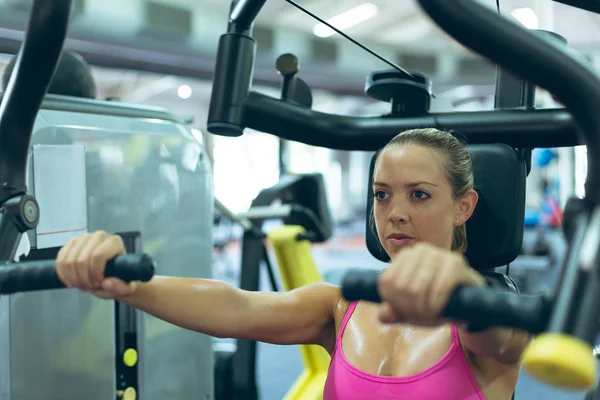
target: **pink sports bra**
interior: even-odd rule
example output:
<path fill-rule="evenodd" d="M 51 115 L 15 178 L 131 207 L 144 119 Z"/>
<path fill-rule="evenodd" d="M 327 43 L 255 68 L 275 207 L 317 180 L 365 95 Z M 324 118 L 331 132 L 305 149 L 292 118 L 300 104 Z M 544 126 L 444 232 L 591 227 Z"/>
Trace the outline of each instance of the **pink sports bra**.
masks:
<path fill-rule="evenodd" d="M 456 326 L 452 324 L 452 343 L 448 351 L 438 362 L 421 372 L 410 376 L 400 377 L 379 376 L 362 371 L 350 364 L 343 353 L 342 346 L 342 337 L 346 326 L 358 303 L 353 301 L 349 307 L 340 327 L 330 365 L 327 379 L 325 384 L 323 400 L 403 400 L 407 399 L 416 400 L 486 400 L 471 372 L 461 347 Z"/>

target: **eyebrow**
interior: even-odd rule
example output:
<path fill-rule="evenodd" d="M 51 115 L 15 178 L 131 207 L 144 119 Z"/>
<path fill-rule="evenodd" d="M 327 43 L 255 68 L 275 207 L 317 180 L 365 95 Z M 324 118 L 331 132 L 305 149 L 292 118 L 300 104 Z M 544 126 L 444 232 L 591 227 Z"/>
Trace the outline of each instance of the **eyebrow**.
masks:
<path fill-rule="evenodd" d="M 436 187 L 438 186 L 434 184 L 426 181 L 419 181 L 417 182 L 412 182 L 405 185 L 405 186 L 410 187 L 415 187 L 423 184 L 430 185 Z M 390 188 L 390 185 L 382 182 L 373 182 L 373 186 L 381 187 Z"/>

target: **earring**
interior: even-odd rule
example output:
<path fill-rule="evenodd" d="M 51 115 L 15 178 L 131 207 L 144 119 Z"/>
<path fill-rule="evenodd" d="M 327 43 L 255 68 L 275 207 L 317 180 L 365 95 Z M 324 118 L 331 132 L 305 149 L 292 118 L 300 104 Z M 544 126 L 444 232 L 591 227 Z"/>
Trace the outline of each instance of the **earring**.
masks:
<path fill-rule="evenodd" d="M 459 225 L 459 221 L 457 219 L 456 221 L 456 225 Z"/>

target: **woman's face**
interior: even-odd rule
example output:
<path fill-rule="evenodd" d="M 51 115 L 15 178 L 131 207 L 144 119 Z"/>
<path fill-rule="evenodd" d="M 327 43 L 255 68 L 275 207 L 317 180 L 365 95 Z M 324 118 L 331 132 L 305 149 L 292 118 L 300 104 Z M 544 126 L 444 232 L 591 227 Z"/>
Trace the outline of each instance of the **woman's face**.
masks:
<path fill-rule="evenodd" d="M 375 170 L 373 183 L 374 201 L 374 216 L 379 239 L 391 259 L 401 249 L 418 241 L 427 242 L 443 248 L 451 249 L 453 231 L 455 227 L 462 225 L 471 215 L 477 201 L 477 194 L 473 189 L 460 199 L 453 199 L 450 185 L 446 177 L 442 158 L 437 151 L 416 145 L 398 145 L 390 148 L 380 154 Z"/>

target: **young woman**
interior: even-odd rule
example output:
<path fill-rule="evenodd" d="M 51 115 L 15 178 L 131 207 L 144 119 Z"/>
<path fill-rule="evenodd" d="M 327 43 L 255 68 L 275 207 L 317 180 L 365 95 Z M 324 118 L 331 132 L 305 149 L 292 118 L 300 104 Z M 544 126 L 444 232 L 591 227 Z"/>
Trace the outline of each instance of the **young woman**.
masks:
<path fill-rule="evenodd" d="M 155 276 L 149 283 L 134 282 L 127 284 L 116 279 L 103 279 L 105 261 L 125 252 L 120 237 L 97 232 L 73 239 L 60 250 L 57 259 L 58 275 L 64 283 L 103 298 L 114 298 L 176 325 L 217 337 L 241 338 L 277 344 L 319 344 L 331 354 L 332 359 L 324 392 L 324 400 L 403 399 L 432 400 L 510 399 L 519 376 L 521 354 L 530 339 L 527 334 L 510 329 L 494 328 L 478 333 L 470 333 L 440 315 L 453 289 L 459 285 L 485 285 L 485 279 L 469 266 L 462 254 L 467 247 L 465 224 L 474 211 L 479 196 L 473 189 L 473 172 L 469 153 L 459 141 L 448 133 L 434 129 L 404 131 L 393 139 L 379 155 L 374 174 L 374 227 L 382 244 L 392 261 L 389 267 L 380 277 L 379 288 L 384 303 L 345 302 L 338 287 L 324 283 L 308 285 L 289 292 L 247 292 L 215 280 Z"/>

